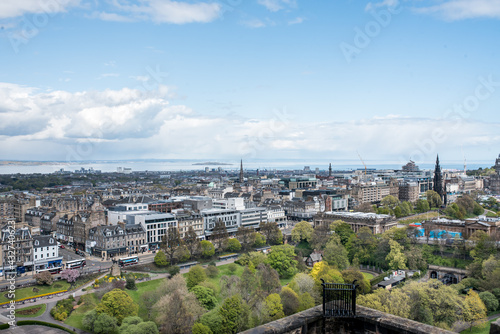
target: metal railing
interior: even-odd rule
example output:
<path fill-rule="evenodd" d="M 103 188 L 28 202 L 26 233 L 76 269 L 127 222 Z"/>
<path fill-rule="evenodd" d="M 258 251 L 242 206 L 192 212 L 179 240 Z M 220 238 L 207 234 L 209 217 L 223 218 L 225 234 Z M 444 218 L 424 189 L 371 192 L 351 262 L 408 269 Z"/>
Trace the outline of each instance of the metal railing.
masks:
<path fill-rule="evenodd" d="M 322 278 L 323 298 L 323 316 L 325 317 L 348 318 L 356 316 L 356 287 L 359 286 L 355 284 L 356 280 L 354 280 L 352 284 L 330 283 L 325 283 Z"/>

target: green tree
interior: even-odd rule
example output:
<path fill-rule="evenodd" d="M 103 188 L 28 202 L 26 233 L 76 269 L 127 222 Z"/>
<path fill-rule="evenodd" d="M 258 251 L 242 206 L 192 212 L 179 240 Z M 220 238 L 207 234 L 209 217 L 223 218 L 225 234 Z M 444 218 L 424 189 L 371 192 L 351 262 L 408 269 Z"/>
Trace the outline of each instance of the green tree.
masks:
<path fill-rule="evenodd" d="M 403 252 L 403 246 L 400 245 L 397 241 L 390 239 L 389 241 L 390 249 L 391 249 L 389 253 L 386 258 L 387 263 L 388 261 L 389 268 L 394 269 L 407 269 L 406 262 L 406 258 Z"/>
<path fill-rule="evenodd" d="M 280 295 L 276 293 L 273 293 L 266 297 L 265 302 L 264 300 L 265 312 L 265 318 L 269 321 L 273 321 L 285 317 L 281 300 Z"/>
<path fill-rule="evenodd" d="M 135 283 L 135 279 L 132 277 L 127 277 L 126 282 L 125 288 L 129 290 L 137 290 L 137 288 Z"/>
<path fill-rule="evenodd" d="M 172 264 L 179 258 L 178 253 L 184 246 L 184 242 L 181 238 L 180 234 L 177 227 L 170 227 L 167 231 L 167 235 L 163 236 L 162 241 L 160 247 L 165 254 L 169 263 Z"/>
<path fill-rule="evenodd" d="M 132 330 L 136 330 L 137 329 L 137 325 L 141 323 L 144 320 L 138 316 L 131 316 L 123 319 L 122 323 L 120 326 L 119 330 L 120 334 L 127 334 L 131 333 Z"/>
<path fill-rule="evenodd" d="M 201 249 L 202 251 L 202 255 L 204 258 L 208 258 L 212 257 L 215 253 L 215 248 L 213 244 L 209 241 L 208 240 L 204 240 L 200 242 Z"/>
<path fill-rule="evenodd" d="M 225 299 L 219 310 L 219 314 L 221 318 L 221 328 L 224 333 L 237 333 L 243 326 L 243 320 L 242 316 L 243 312 L 243 303 L 240 296 L 236 295 L 232 295 L 234 296 Z"/>
<path fill-rule="evenodd" d="M 162 267 L 168 266 L 169 263 L 165 254 L 162 250 L 159 250 L 156 254 L 154 258 L 154 261 L 157 266 Z"/>
<path fill-rule="evenodd" d="M 470 329 L 474 325 L 482 325 L 485 321 L 487 316 L 487 312 L 486 308 L 484 304 L 481 300 L 479 296 L 474 290 L 470 289 L 467 294 L 464 301 L 463 316 L 464 321 L 470 324 Z"/>
<path fill-rule="evenodd" d="M 432 208 L 440 208 L 442 204 L 442 200 L 439 194 L 436 192 L 432 190 L 428 190 L 425 194 L 426 198 L 429 203 L 429 206 Z"/>
<path fill-rule="evenodd" d="M 217 298 L 215 297 L 215 293 L 212 289 L 198 285 L 195 285 L 191 290 L 191 291 L 196 297 L 202 306 L 209 310 L 213 309 L 217 304 Z"/>
<path fill-rule="evenodd" d="M 301 294 L 299 298 L 299 312 L 306 310 L 315 306 L 315 302 L 313 297 L 308 292 L 304 292 L 306 293 Z"/>
<path fill-rule="evenodd" d="M 398 205 L 399 201 L 397 198 L 391 195 L 388 195 L 383 198 L 382 197 L 381 204 L 383 206 L 392 209 L 397 205 Z"/>
<path fill-rule="evenodd" d="M 328 225 L 323 224 L 314 228 L 310 243 L 311 247 L 312 247 L 319 250 L 324 248 L 330 236 L 330 229 Z"/>
<path fill-rule="evenodd" d="M 114 289 L 103 296 L 100 303 L 97 305 L 96 310 L 98 314 L 105 313 L 117 319 L 119 325 L 121 322 L 125 317 L 137 315 L 138 311 L 138 306 L 126 292 L 120 289 Z"/>
<path fill-rule="evenodd" d="M 245 267 L 241 276 L 240 283 L 240 292 L 242 299 L 248 303 L 253 296 L 253 294 L 258 287 L 258 281 L 255 272 L 255 267 L 253 271 L 252 271 L 249 266 Z M 250 266 L 254 266 L 253 265 L 250 261 Z"/>
<path fill-rule="evenodd" d="M 247 249 L 255 242 L 255 239 L 253 235 L 254 229 L 249 227 L 242 226 L 240 227 L 239 227 L 236 234 L 239 241 L 240 241 L 242 248 L 246 250 Z"/>
<path fill-rule="evenodd" d="M 296 272 L 297 261 L 295 259 L 296 253 L 295 255 L 294 248 L 290 245 L 282 245 L 280 246 L 275 246 L 271 247 L 271 251 L 268 256 L 267 261 L 270 265 L 272 267 L 277 270 L 280 276 L 285 278 L 292 277 Z"/>
<path fill-rule="evenodd" d="M 252 235 L 253 241 L 254 239 L 254 244 L 252 244 L 256 247 L 261 247 L 265 245 L 266 243 L 266 241 L 265 236 L 258 232 L 254 232 Z"/>
<path fill-rule="evenodd" d="M 118 327 L 117 322 L 118 322 L 116 318 L 105 313 L 103 313 L 98 315 L 94 323 L 93 328 L 94 333 L 98 334 L 105 333 L 114 333 L 117 331 Z"/>
<path fill-rule="evenodd" d="M 365 278 L 365 276 L 358 270 L 360 269 L 353 268 L 349 268 L 341 272 L 343 280 L 347 283 L 351 283 L 355 280 L 357 281 L 356 284 L 358 285 L 357 292 L 361 293 L 362 294 L 369 293 L 371 290 L 371 285 L 369 280 Z"/>
<path fill-rule="evenodd" d="M 428 212 L 430 209 L 428 200 L 418 199 L 416 203 L 416 210 L 420 213 Z"/>
<path fill-rule="evenodd" d="M 82 323 L 83 329 L 87 331 L 94 332 L 94 325 L 96 318 L 97 320 L 98 315 L 95 309 L 93 309 L 85 313 L 82 319 Z"/>
<path fill-rule="evenodd" d="M 209 327 L 201 323 L 195 323 L 192 328 L 192 334 L 213 334 L 213 333 Z"/>
<path fill-rule="evenodd" d="M 205 270 L 207 276 L 211 278 L 213 278 L 217 277 L 219 273 L 219 269 L 214 265 L 208 265 L 206 269 Z"/>
<path fill-rule="evenodd" d="M 481 300 L 484 304 L 488 312 L 492 312 L 497 310 L 499 305 L 499 302 L 497 298 L 490 292 L 486 291 L 478 293 Z"/>
<path fill-rule="evenodd" d="M 344 246 L 340 243 L 340 239 L 337 235 L 333 235 L 327 243 L 325 249 L 323 258 L 329 265 L 341 270 L 345 269 L 349 266 L 348 253 Z"/>
<path fill-rule="evenodd" d="M 223 245 L 225 245 L 227 241 L 229 236 L 227 231 L 226 224 L 222 220 L 218 219 L 212 231 L 212 233 L 210 237 L 214 242 L 214 246 L 216 246 L 217 252 L 222 252 L 223 248 Z"/>
<path fill-rule="evenodd" d="M 339 224 L 334 228 L 334 233 L 340 237 L 340 241 L 343 246 L 345 246 L 349 240 L 350 237 L 355 234 L 350 225 L 344 222 L 343 222 Z"/>
<path fill-rule="evenodd" d="M 197 254 L 199 253 L 200 247 L 200 242 L 197 235 L 192 226 L 188 226 L 188 230 L 185 234 L 184 239 L 184 243 L 186 247 L 190 254 L 190 258 L 192 258 Z"/>
<path fill-rule="evenodd" d="M 300 221 L 302 222 L 297 223 L 292 230 L 291 235 L 294 242 L 298 243 L 303 240 L 309 243 L 312 239 L 312 237 L 314 230 L 310 222 L 304 221 Z"/>
<path fill-rule="evenodd" d="M 275 222 L 264 222 L 260 223 L 260 230 L 261 232 L 265 237 L 266 242 L 271 245 L 277 245 L 282 243 L 282 234 L 278 226 Z"/>
<path fill-rule="evenodd" d="M 237 252 L 241 250 L 242 246 L 240 242 L 236 239 L 234 238 L 230 238 L 227 242 L 227 250 L 233 252 Z"/>
<path fill-rule="evenodd" d="M 189 271 L 186 276 L 186 281 L 188 289 L 190 289 L 207 279 L 206 273 L 201 265 L 198 265 L 191 267 Z"/>
<path fill-rule="evenodd" d="M 261 289 L 267 294 L 280 291 L 281 287 L 279 276 L 278 272 L 268 264 L 260 264 L 258 267 L 258 277 Z"/>
<path fill-rule="evenodd" d="M 280 293 L 280 296 L 283 307 L 283 311 L 286 316 L 287 316 L 291 315 L 299 311 L 300 306 L 300 302 L 299 297 L 295 291 L 288 287 L 283 287 Z"/>

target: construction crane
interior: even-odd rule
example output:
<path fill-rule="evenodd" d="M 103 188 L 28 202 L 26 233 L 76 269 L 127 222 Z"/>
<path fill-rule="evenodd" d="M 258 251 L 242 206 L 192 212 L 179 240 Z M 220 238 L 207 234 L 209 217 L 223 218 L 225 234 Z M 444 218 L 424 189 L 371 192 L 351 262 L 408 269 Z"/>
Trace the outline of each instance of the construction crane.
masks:
<path fill-rule="evenodd" d="M 360 155 L 358 151 L 357 152 L 358 156 L 360 159 L 365 169 L 365 173 L 364 173 L 366 177 L 367 171 L 367 167 Z"/>

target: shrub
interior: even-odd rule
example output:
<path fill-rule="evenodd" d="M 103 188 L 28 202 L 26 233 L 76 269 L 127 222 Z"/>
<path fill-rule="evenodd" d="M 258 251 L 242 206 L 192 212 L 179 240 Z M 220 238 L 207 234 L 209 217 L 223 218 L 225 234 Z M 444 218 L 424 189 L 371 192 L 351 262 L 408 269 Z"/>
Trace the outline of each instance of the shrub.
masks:
<path fill-rule="evenodd" d="M 236 252 L 240 251 L 242 247 L 240 242 L 235 238 L 232 238 L 227 241 L 227 250 L 231 251 L 232 252 Z"/>
<path fill-rule="evenodd" d="M 126 279 L 126 283 L 125 288 L 129 290 L 136 290 L 137 288 L 135 283 L 135 279 L 131 277 L 129 277 Z"/>
<path fill-rule="evenodd" d="M 50 312 L 51 316 L 55 319 L 60 321 L 64 321 L 69 315 L 72 312 L 73 308 L 73 303 L 74 299 L 71 295 L 70 298 L 61 300 L 60 299 L 57 303 L 52 309 Z"/>
<path fill-rule="evenodd" d="M 205 270 L 208 277 L 213 278 L 217 277 L 217 276 L 219 273 L 219 269 L 214 265 L 209 265 Z"/>
<path fill-rule="evenodd" d="M 213 334 L 213 333 L 209 327 L 201 323 L 195 323 L 192 328 L 192 334 Z"/>
<path fill-rule="evenodd" d="M 232 275 L 233 274 L 235 273 L 237 269 L 237 265 L 234 263 L 230 263 L 228 266 L 229 271 Z"/>
<path fill-rule="evenodd" d="M 204 270 L 200 265 L 192 266 L 187 275 L 186 281 L 188 289 L 192 288 L 201 282 L 205 281 L 207 277 Z"/>
<path fill-rule="evenodd" d="M 40 273 L 39 273 L 34 276 L 38 285 L 49 285 L 49 286 L 53 284 L 53 278 L 49 271 L 45 271 Z"/>
<path fill-rule="evenodd" d="M 173 265 L 175 266 L 171 266 L 168 268 L 168 272 L 172 277 L 174 276 L 180 272 L 180 268 L 181 267 Z"/>
<path fill-rule="evenodd" d="M 168 265 L 169 264 L 167 258 L 165 254 L 161 249 L 160 251 L 158 251 L 154 258 L 154 261 L 156 265 L 160 267 L 164 267 Z"/>
<path fill-rule="evenodd" d="M 488 311 L 489 312 L 495 311 L 498 309 L 499 303 L 498 299 L 490 292 L 482 292 L 478 294 L 481 300 L 484 304 Z"/>
<path fill-rule="evenodd" d="M 22 321 L 17 321 L 16 324 L 17 326 L 30 325 L 37 325 L 44 326 L 48 327 L 55 328 L 65 331 L 72 334 L 76 334 L 77 333 L 63 326 L 56 324 L 46 322 L 35 320 L 20 320 Z"/>

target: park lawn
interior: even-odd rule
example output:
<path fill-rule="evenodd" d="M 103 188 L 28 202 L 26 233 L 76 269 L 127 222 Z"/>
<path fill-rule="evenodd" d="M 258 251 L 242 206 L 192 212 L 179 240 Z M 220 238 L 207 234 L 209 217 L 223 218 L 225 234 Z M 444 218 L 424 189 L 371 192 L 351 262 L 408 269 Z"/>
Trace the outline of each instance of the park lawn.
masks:
<path fill-rule="evenodd" d="M 464 334 L 468 333 L 473 334 L 489 334 L 490 330 L 491 322 L 495 321 L 498 319 L 494 319 L 489 321 L 482 327 L 479 327 L 473 326 L 471 331 L 469 328 L 459 333 Z"/>
<path fill-rule="evenodd" d="M 280 278 L 280 282 L 281 286 L 285 286 L 287 285 L 293 280 L 294 276 L 293 276 L 289 278 Z"/>
<path fill-rule="evenodd" d="M 45 313 L 46 309 L 46 304 L 39 304 L 41 305 L 36 305 L 22 308 L 18 309 L 16 309 L 16 313 L 15 316 L 18 317 L 36 317 L 40 316 Z M 20 311 L 25 311 L 32 310 L 34 309 L 38 309 L 38 311 L 37 312 L 33 314 L 27 315 L 20 314 Z"/>
<path fill-rule="evenodd" d="M 17 288 L 15 291 L 15 300 L 17 300 L 44 294 L 65 290 L 69 288 L 70 284 L 62 280 L 54 282 L 51 286 L 45 285 L 37 285 L 29 287 L 21 288 Z M 11 301 L 6 296 L 10 292 L 6 291 L 0 295 L 0 303 Z M 33 292 L 33 288 L 39 289 L 39 292 Z"/>
<path fill-rule="evenodd" d="M 87 303 L 83 304 L 76 309 L 72 311 L 70 315 L 64 322 L 65 323 L 70 326 L 77 328 L 83 329 L 82 326 L 82 320 L 85 313 L 95 308 L 99 302 L 99 301 L 93 292 L 89 294 L 86 294 L 91 296 L 91 299 L 89 299 L 93 302 L 88 304 Z"/>
<path fill-rule="evenodd" d="M 147 310 L 141 306 L 141 297 L 145 292 L 154 290 L 158 288 L 166 279 L 155 279 L 157 280 L 152 280 L 144 282 L 136 283 L 137 290 L 125 290 L 131 297 L 135 303 L 139 304 L 139 309 L 138 316 L 147 321 Z"/>
<path fill-rule="evenodd" d="M 373 277 L 374 279 L 374 275 L 370 273 L 362 272 L 363 275 L 365 279 L 367 279 L 369 282 Z"/>

